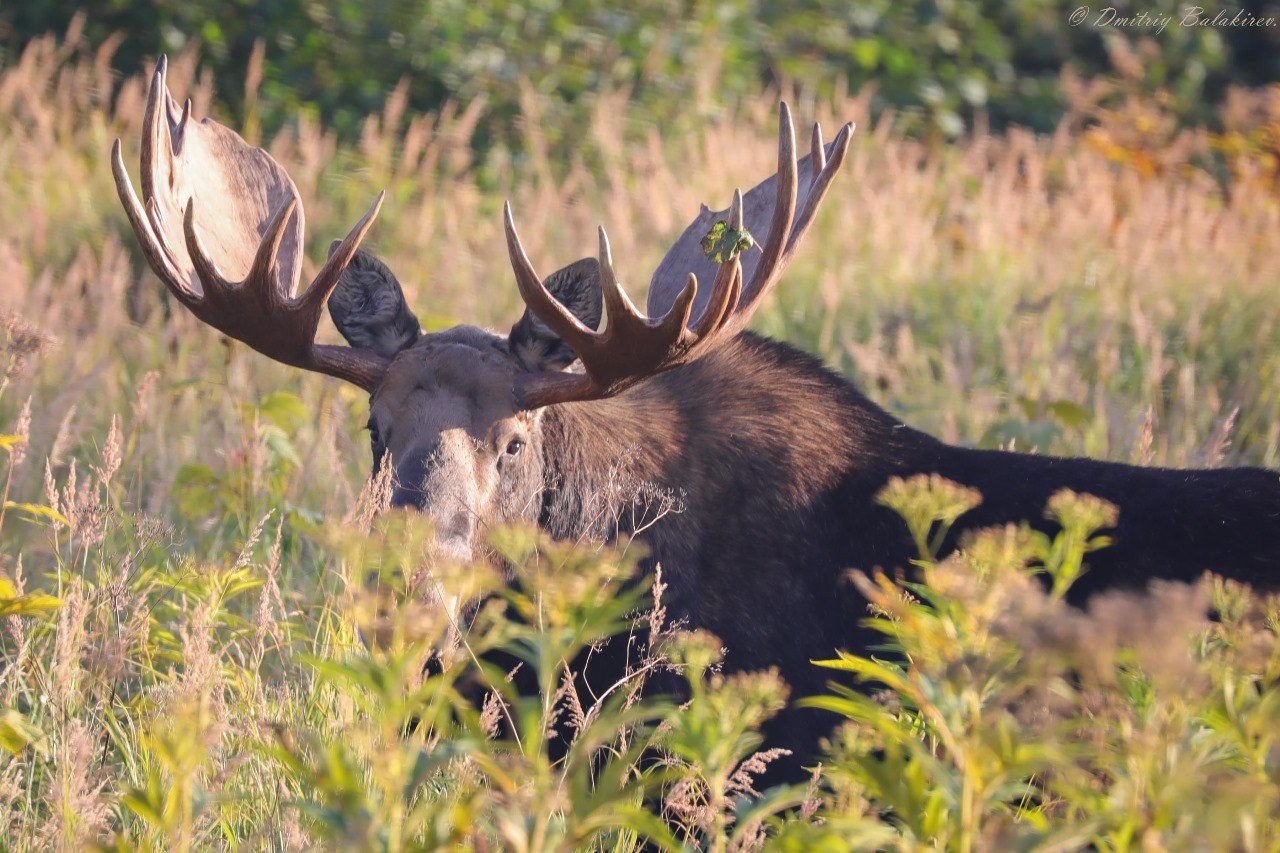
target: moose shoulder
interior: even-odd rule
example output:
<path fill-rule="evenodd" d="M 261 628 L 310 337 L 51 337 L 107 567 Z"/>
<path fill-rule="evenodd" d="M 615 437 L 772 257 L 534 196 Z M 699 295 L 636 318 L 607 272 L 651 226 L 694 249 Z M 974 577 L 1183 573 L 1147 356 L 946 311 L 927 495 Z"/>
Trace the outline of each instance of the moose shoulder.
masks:
<path fill-rule="evenodd" d="M 904 566 L 915 555 L 903 521 L 874 499 L 890 478 L 934 472 L 981 492 L 984 502 L 962 518 L 957 530 L 1039 517 L 1049 497 L 1064 487 L 1102 497 L 1120 508 L 1112 546 L 1094 554 L 1075 594 L 1162 578 L 1192 579 L 1207 569 L 1265 587 L 1280 579 L 1280 475 L 1261 469 L 1178 471 L 953 447 L 907 427 L 809 355 L 745 330 L 800 244 L 844 158 L 852 128 L 846 125 L 828 146 L 815 126 L 810 154 L 797 162 L 790 113 L 780 110 L 778 172 L 721 212 L 704 210 L 670 250 L 651 281 L 647 317 L 635 308 L 619 285 L 603 230 L 598 254 L 541 279 L 520 244 L 509 209 L 505 219 L 509 255 L 527 309 L 506 336 L 466 325 L 424 335 L 390 269 L 357 248 L 378 204 L 336 245 L 308 290 L 293 295 L 301 262 L 302 216 L 293 182 L 273 160 L 210 119 L 196 122 L 167 95 L 162 62 L 152 82 L 142 143 L 143 202 L 135 195 L 116 145 L 113 162 L 119 194 L 150 264 L 178 299 L 202 320 L 278 361 L 351 381 L 371 393 L 370 431 L 375 466 L 392 465 L 396 484 L 393 502 L 431 515 L 441 550 L 463 559 L 479 556 L 486 526 L 520 519 L 535 520 L 559 536 L 607 539 L 629 531 L 640 535 L 664 570 L 676 614 L 722 638 L 729 668 L 778 667 L 799 697 L 820 691 L 824 677 L 809 661 L 857 645 L 864 602 L 844 579 L 848 569 Z M 698 243 L 716 221 L 767 236 L 762 248 L 712 264 Z M 774 742 L 806 756 L 826 724 L 815 712 L 788 710 L 774 725 Z M 318 346 L 313 341 L 325 300 L 349 347 Z"/>

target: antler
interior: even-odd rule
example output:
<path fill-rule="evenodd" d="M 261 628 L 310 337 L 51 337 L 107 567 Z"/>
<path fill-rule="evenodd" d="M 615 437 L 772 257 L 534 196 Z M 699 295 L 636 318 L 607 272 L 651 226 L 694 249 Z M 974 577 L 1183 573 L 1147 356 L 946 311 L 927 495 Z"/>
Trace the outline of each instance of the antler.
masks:
<path fill-rule="evenodd" d="M 527 408 L 610 397 L 649 377 L 689 363 L 740 332 L 793 257 L 847 152 L 852 124 L 845 125 L 834 140 L 828 160 L 819 125 L 814 124 L 810 162 L 812 178 L 800 214 L 795 217 L 798 168 L 790 109 L 780 104 L 778 170 L 769 233 L 749 283 L 743 284 L 743 265 L 737 256 L 719 265 L 709 297 L 699 299 L 696 273 L 691 272 L 662 317 L 653 320 L 640 313 L 619 285 L 605 232 L 601 227 L 599 260 L 608 325 L 601 333 L 587 328 L 549 293 L 532 266 L 516 234 L 509 203 L 504 210 L 507 244 L 520 293 L 531 311 L 577 353 L 586 371 L 582 374 L 546 372 L 520 375 L 516 387 L 517 401 Z M 743 228 L 744 206 L 742 194 L 736 190 L 727 216 L 730 227 Z M 696 302 L 703 308 L 696 322 L 688 324 Z M 759 201 L 768 182 L 749 194 Z"/>
<path fill-rule="evenodd" d="M 166 88 L 166 59 L 161 56 L 152 79 L 144 119 L 140 163 L 144 204 L 138 199 L 125 168 L 118 138 L 112 148 L 112 166 L 118 193 L 148 263 L 169 289 L 197 318 L 276 361 L 343 379 L 372 392 L 385 372 L 388 361 L 369 351 L 342 346 L 317 345 L 314 340 L 324 305 L 380 209 L 382 193 L 332 253 L 304 294 L 295 295 L 302 260 L 303 212 L 296 188 L 286 172 L 264 150 L 252 147 L 235 132 L 208 118 L 192 123 L 190 99 L 180 109 Z"/>

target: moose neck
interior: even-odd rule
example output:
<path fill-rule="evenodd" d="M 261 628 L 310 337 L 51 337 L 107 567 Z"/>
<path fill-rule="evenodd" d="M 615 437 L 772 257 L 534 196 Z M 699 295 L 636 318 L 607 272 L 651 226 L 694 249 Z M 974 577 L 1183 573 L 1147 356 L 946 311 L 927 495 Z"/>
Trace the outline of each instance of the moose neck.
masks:
<path fill-rule="evenodd" d="M 615 398 L 550 407 L 545 416 L 542 438 L 548 488 L 543 505 L 543 522 L 555 535 L 607 537 L 648 525 L 655 515 L 681 508 L 705 512 L 721 505 L 721 496 L 751 494 L 753 508 L 809 506 L 847 481 L 851 474 L 882 482 L 904 439 L 930 439 L 903 426 L 811 356 L 753 333 L 743 333 L 703 359 L 654 379 Z"/>
<path fill-rule="evenodd" d="M 677 549 L 700 585 L 708 582 L 706 562 L 724 540 L 752 541 L 753 556 L 783 548 L 792 571 L 807 558 L 834 569 L 906 566 L 915 556 L 903 523 L 874 499 L 890 477 L 935 473 L 980 491 L 982 506 L 964 516 L 952 531 L 1025 520 L 1051 534 L 1055 528 L 1042 517 L 1048 499 L 1061 488 L 1092 494 L 1118 505 L 1121 520 L 1110 547 L 1090 556 L 1094 570 L 1076 592 L 1081 596 L 1112 585 L 1140 586 L 1153 577 L 1192 579 L 1209 568 L 1252 583 L 1275 584 L 1280 567 L 1264 541 L 1280 525 L 1280 477 L 1262 469 L 1176 471 L 1089 460 L 968 449 L 948 445 L 902 424 L 813 357 L 782 344 L 746 332 L 709 356 L 612 399 L 551 407 L 546 413 L 542 440 L 548 480 L 542 511 L 542 524 L 559 536 L 601 539 L 647 527 L 655 515 L 674 509 L 667 497 L 676 496 L 685 512 L 645 535 L 669 569 Z"/>
<path fill-rule="evenodd" d="M 569 403 L 550 407 L 545 414 L 542 438 L 546 484 L 540 522 L 557 538 L 607 540 L 639 528 L 637 512 L 643 514 L 651 504 L 654 512 L 662 512 L 663 497 L 674 498 L 674 493 L 665 492 L 688 478 L 679 476 L 680 448 L 687 429 L 679 399 L 649 386 L 619 397 L 585 403 Z"/>

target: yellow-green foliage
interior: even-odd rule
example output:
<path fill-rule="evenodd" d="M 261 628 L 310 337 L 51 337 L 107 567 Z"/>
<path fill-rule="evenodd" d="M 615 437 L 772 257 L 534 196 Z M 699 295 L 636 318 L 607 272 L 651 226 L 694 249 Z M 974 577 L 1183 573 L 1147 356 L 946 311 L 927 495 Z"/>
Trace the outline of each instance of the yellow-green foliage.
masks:
<path fill-rule="evenodd" d="M 852 674 L 860 689 L 837 684 L 833 695 L 806 701 L 849 718 L 826 769 L 828 815 L 855 838 L 874 819 L 893 828 L 878 844 L 897 848 L 936 843 L 951 849 L 1270 849 L 1280 842 L 1280 760 L 1275 733 L 1280 722 L 1280 600 L 1254 598 L 1238 587 L 1209 579 L 1194 585 L 1156 582 L 1148 593 L 1117 591 L 1095 597 L 1084 611 L 1067 606 L 1058 595 L 1062 571 L 1101 546 L 1095 531 L 1114 523 L 1114 509 L 1094 498 L 1063 491 L 1049 503 L 1062 530 L 1052 539 L 1013 526 L 983 531 L 969 538 L 959 553 L 941 562 L 923 559 L 920 584 L 855 575 L 876 616 L 869 620 L 895 654 L 882 660 L 844 653 L 821 665 Z M 1052 592 L 1033 579 L 1039 571 L 1054 575 Z"/>
<path fill-rule="evenodd" d="M 526 529 L 494 532 L 523 583 L 508 589 L 491 569 L 433 564 L 420 519 L 376 512 L 360 392 L 265 361 L 205 329 L 170 302 L 141 260 L 114 196 L 106 156 L 116 135 L 135 158 L 144 80 L 112 81 L 106 60 L 40 41 L 0 75 L 0 835 L 13 849 L 115 847 L 632 849 L 636 846 L 815 849 L 948 847 L 1275 847 L 1280 839 L 1276 604 L 1216 583 L 1110 595 L 1077 612 L 1061 596 L 1086 565 L 1108 507 L 1069 493 L 1027 513 L 1059 521 L 1054 538 L 1013 527 L 968 538 L 963 553 L 937 562 L 931 548 L 978 497 L 941 481 L 893 484 L 883 500 L 905 514 L 921 550 L 920 584 L 860 575 L 886 646 L 882 660 L 833 652 L 833 692 L 818 701 L 850 718 L 811 785 L 756 791 L 754 781 L 770 759 L 756 730 L 786 695 L 775 674 L 719 674 L 717 641 L 632 612 L 661 601 L 661 581 L 630 583 L 639 546 L 570 548 Z M 950 440 L 1163 464 L 1280 463 L 1280 261 L 1272 102 L 1241 94 L 1224 135 L 1174 131 L 1158 120 L 1161 106 L 1068 79 L 1077 111 L 1056 137 L 981 135 L 931 149 L 883 124 L 862 127 L 816 229 L 759 327 L 818 353 L 903 417 Z M 296 179 L 307 213 L 310 268 L 381 187 L 389 196 L 369 245 L 392 265 L 429 329 L 464 321 L 506 327 L 520 307 L 500 246 L 500 201 L 513 199 L 526 245 L 544 270 L 592 252 L 593 225 L 607 222 L 623 274 L 639 286 L 702 200 L 714 204 L 772 170 L 772 93 L 674 137 L 628 123 L 625 96 L 609 97 L 581 132 L 581 160 L 555 163 L 542 153 L 536 99 L 528 99 L 524 144 L 474 164 L 469 139 L 482 102 L 427 116 L 406 115 L 401 90 L 349 148 L 306 119 L 265 144 Z M 576 650 L 619 629 L 640 631 L 656 650 L 609 693 L 579 697 L 565 674 Z M 523 697 L 477 657 L 498 645 L 518 654 L 541 688 Z M 171 63 L 170 85 L 204 115 L 210 95 L 189 55 Z M 641 680 L 663 669 L 690 683 L 683 707 L 636 692 Z M 866 118 L 863 99 L 801 106 L 825 120 Z M 494 594 L 459 635 L 453 602 Z M 447 652 L 443 674 L 421 675 L 430 649 Z M 551 730 L 573 743 L 564 761 L 553 761 Z"/>

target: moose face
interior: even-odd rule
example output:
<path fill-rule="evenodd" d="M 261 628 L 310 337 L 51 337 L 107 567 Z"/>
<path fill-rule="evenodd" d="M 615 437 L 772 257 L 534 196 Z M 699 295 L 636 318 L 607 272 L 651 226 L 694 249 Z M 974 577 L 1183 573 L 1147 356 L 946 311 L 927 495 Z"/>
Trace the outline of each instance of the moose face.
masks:
<path fill-rule="evenodd" d="M 433 521 L 439 550 L 446 556 L 470 560 L 482 530 L 493 523 L 528 518 L 536 513 L 542 482 L 538 413 L 518 411 L 509 392 L 518 367 L 502 337 L 473 327 L 460 326 L 441 333 L 424 336 L 396 357 L 371 400 L 369 431 L 375 474 L 384 463 L 392 466 L 392 506 L 424 511 Z"/>
<path fill-rule="evenodd" d="M 522 373 L 565 369 L 574 359 L 573 352 L 528 311 L 506 337 L 464 324 L 436 334 L 422 334 L 393 273 L 372 255 L 360 250 L 349 265 L 329 301 L 331 316 L 350 344 L 369 349 L 390 360 L 385 376 L 372 393 L 368 426 L 375 474 L 386 464 L 392 469 L 392 506 L 420 510 L 433 520 L 438 554 L 460 560 L 473 559 L 490 525 L 537 517 L 544 480 L 540 427 L 542 410 L 519 407 L 512 390 Z M 597 261 L 586 258 L 548 277 L 544 284 L 589 327 L 600 321 L 601 294 Z"/>

